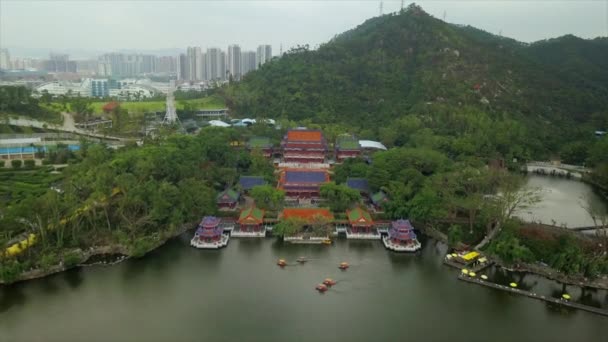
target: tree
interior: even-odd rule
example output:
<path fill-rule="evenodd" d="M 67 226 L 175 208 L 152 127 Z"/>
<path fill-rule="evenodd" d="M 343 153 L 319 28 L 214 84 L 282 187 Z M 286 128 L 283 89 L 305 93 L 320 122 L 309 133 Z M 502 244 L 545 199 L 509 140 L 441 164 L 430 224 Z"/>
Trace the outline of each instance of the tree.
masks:
<path fill-rule="evenodd" d="M 492 203 L 495 207 L 495 221 L 493 225 L 489 225 L 489 230 L 484 238 L 475 248 L 480 249 L 492 240 L 501 229 L 505 223 L 516 211 L 528 209 L 542 200 L 541 189 L 537 188 L 522 187 L 524 179 L 520 176 L 509 174 L 504 174 L 501 178 L 499 188 L 500 192 L 493 198 Z"/>
<path fill-rule="evenodd" d="M 448 231 L 448 244 L 450 247 L 454 247 L 459 243 L 462 241 L 462 231 L 459 225 L 451 225 Z"/>
<path fill-rule="evenodd" d="M 602 243 L 604 253 L 608 253 L 608 229 L 604 229 L 608 227 L 608 213 L 606 212 L 606 208 L 602 208 L 601 206 L 594 204 L 594 202 L 589 194 L 588 194 L 579 198 L 579 203 L 582 208 L 586 211 L 592 220 L 596 229 L 595 234 Z"/>
<path fill-rule="evenodd" d="M 283 237 L 286 236 L 290 236 L 302 231 L 305 225 L 304 220 L 296 217 L 290 217 L 292 218 L 282 219 L 273 229 L 273 234 Z"/>
<path fill-rule="evenodd" d="M 313 236 L 321 237 L 328 236 L 330 229 L 330 220 L 326 217 L 318 214 L 313 216 L 308 224 L 312 232 Z"/>
<path fill-rule="evenodd" d="M 284 191 L 277 189 L 270 185 L 260 185 L 252 188 L 250 192 L 250 196 L 254 199 L 256 206 L 262 209 L 269 210 L 278 210 L 280 206 L 283 202 L 285 197 Z"/>
<path fill-rule="evenodd" d="M 320 193 L 321 197 L 327 200 L 328 204 L 332 211 L 337 212 L 341 212 L 346 210 L 352 205 L 360 200 L 361 198 L 359 191 L 350 188 L 345 185 L 338 185 L 333 182 L 329 182 L 321 185 L 320 189 Z"/>

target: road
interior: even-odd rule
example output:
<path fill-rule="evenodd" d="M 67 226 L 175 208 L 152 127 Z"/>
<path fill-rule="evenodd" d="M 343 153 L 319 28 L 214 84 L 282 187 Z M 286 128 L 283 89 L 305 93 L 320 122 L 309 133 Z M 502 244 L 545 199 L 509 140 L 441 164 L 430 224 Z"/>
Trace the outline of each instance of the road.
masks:
<path fill-rule="evenodd" d="M 9 125 L 26 127 L 31 127 L 43 129 L 50 129 L 59 131 L 68 132 L 91 137 L 114 140 L 124 141 L 133 140 L 133 139 L 124 138 L 100 134 L 93 133 L 84 129 L 80 129 L 75 126 L 75 122 L 72 115 L 68 113 L 62 112 L 63 120 L 63 124 L 59 125 L 41 121 L 21 117 L 16 119 L 9 117 L 8 122 Z"/>

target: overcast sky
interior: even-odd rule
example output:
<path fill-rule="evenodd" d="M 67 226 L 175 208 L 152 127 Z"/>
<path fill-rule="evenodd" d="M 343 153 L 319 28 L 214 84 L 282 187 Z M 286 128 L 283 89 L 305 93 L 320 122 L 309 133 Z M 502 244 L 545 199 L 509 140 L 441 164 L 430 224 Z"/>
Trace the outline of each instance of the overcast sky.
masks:
<path fill-rule="evenodd" d="M 0 47 L 52 48 L 56 50 L 77 49 L 103 51 L 126 49 L 184 48 L 188 46 L 218 46 L 224 48 L 230 44 L 240 44 L 245 50 L 254 48 L 260 44 L 273 44 L 273 54 L 278 54 L 281 42 L 285 50 L 298 44 L 309 44 L 314 47 L 339 33 L 354 27 L 371 17 L 378 15 L 380 1 L 145 1 L 112 0 L 96 1 L 81 0 L 59 1 L 0 0 Z M 469 24 L 488 31 L 528 42 L 570 33 L 586 38 L 608 35 L 608 0 L 588 1 L 482 1 L 416 1 L 429 13 L 441 19 L 446 12 L 446 21 L 461 24 Z M 398 10 L 402 1 L 383 1 L 384 13 Z"/>

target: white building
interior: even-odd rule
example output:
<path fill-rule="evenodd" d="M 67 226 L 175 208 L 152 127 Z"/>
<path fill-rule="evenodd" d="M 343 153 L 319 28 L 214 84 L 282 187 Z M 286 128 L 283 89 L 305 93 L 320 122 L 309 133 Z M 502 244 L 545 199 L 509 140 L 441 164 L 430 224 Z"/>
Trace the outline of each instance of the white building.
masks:
<path fill-rule="evenodd" d="M 36 87 L 35 91 L 41 94 L 47 91 L 50 95 L 55 96 L 67 95 L 69 93 L 75 96 L 79 95 L 85 97 L 91 96 L 91 83 L 90 79 L 86 79 L 81 82 L 54 81 L 42 84 Z"/>
<path fill-rule="evenodd" d="M 228 48 L 227 61 L 226 65 L 228 74 L 235 80 L 240 80 L 242 74 L 242 62 L 241 49 L 239 45 L 230 45 Z"/>
<path fill-rule="evenodd" d="M 2 48 L 4 49 L 0 49 L 0 69 L 2 69 L 7 70 L 12 68 L 11 65 L 10 54 L 8 50 L 9 49 Z"/>
<path fill-rule="evenodd" d="M 225 53 L 221 49 L 217 48 L 208 48 L 206 54 L 206 80 L 212 80 L 216 81 L 218 80 L 223 81 L 226 77 L 226 72 Z"/>
<path fill-rule="evenodd" d="M 186 57 L 187 61 L 186 66 L 186 74 L 187 76 L 183 79 L 191 81 L 203 80 L 205 72 L 203 69 L 204 61 L 204 57 L 201 51 L 201 47 L 188 47 Z"/>
<path fill-rule="evenodd" d="M 264 64 L 272 59 L 272 49 L 271 45 L 261 45 L 257 47 L 256 60 L 256 70 L 260 66 Z"/>
<path fill-rule="evenodd" d="M 256 52 L 254 51 L 245 51 L 241 53 L 241 62 L 242 74 L 243 76 L 247 74 L 249 72 L 257 69 L 256 58 Z"/>
<path fill-rule="evenodd" d="M 127 100 L 125 101 L 134 100 L 138 100 L 153 97 L 156 93 L 155 89 L 149 86 L 131 83 L 133 84 L 123 85 L 120 89 L 109 89 L 109 96 L 118 98 L 120 100 Z"/>

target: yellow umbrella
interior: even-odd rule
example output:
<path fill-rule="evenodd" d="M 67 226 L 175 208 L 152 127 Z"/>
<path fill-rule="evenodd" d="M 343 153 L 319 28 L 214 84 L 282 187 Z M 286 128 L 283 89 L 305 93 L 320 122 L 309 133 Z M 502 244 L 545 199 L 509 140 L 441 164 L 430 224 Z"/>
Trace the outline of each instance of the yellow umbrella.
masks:
<path fill-rule="evenodd" d="M 485 280 L 486 280 L 489 278 L 485 275 L 481 275 L 481 278 Z"/>
<path fill-rule="evenodd" d="M 514 288 L 518 286 L 517 283 L 512 282 L 511 281 L 510 286 Z"/>
<path fill-rule="evenodd" d="M 571 296 L 568 294 L 563 294 L 562 297 L 567 300 L 571 299 Z"/>
<path fill-rule="evenodd" d="M 466 269 L 462 269 L 461 272 L 466 275 L 467 274 L 470 272 Z"/>
<path fill-rule="evenodd" d="M 472 271 L 470 271 L 469 274 L 470 277 L 475 277 L 476 275 L 476 273 Z"/>

